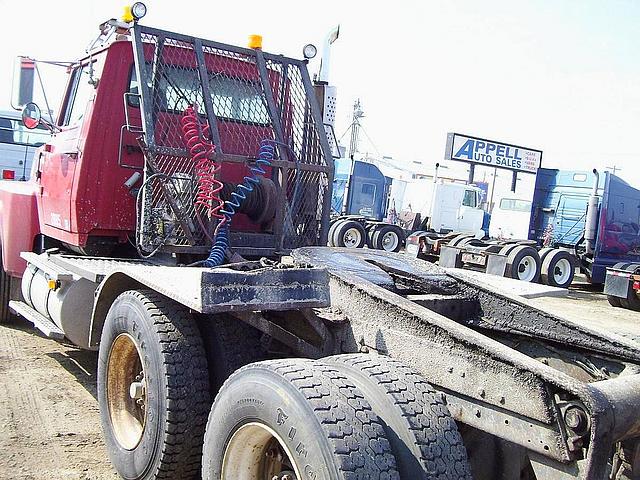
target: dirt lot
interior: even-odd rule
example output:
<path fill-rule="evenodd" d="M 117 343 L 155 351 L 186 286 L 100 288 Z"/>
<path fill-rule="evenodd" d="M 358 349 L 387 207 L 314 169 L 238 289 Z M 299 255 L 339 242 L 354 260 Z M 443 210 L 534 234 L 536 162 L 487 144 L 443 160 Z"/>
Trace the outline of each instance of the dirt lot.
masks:
<path fill-rule="evenodd" d="M 39 336 L 26 323 L 19 321 L 11 325 L 0 325 L 0 452 L 0 479 L 38 480 L 113 479 L 118 478 L 108 461 L 101 434 L 96 396 L 96 370 L 97 354 L 76 349 Z M 543 306 L 566 316 L 574 321 L 628 336 L 640 335 L 640 313 L 610 307 L 603 294 L 581 289 L 572 289 L 567 298 L 548 298 L 534 300 Z"/>
<path fill-rule="evenodd" d="M 39 336 L 25 323 L 18 321 L 14 325 L 0 325 L 0 453 L 0 479 L 33 480 L 47 479 L 52 480 L 98 480 L 119 478 L 109 464 L 102 440 L 96 396 L 96 374 L 97 354 L 76 349 Z"/>

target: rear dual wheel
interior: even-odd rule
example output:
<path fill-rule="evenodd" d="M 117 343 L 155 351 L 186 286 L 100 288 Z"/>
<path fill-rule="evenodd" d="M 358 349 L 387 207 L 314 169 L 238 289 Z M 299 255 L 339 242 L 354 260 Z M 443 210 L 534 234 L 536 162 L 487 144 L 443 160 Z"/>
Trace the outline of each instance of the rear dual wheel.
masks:
<path fill-rule="evenodd" d="M 330 230 L 329 245 L 332 246 L 350 248 L 361 248 L 365 245 L 367 237 L 367 232 L 362 224 L 353 220 L 340 220 L 334 224 Z"/>
<path fill-rule="evenodd" d="M 506 245 L 499 253 L 507 255 L 507 262 L 505 276 L 515 279 L 527 282 L 536 282 L 540 276 L 541 264 L 539 255 L 535 248 L 524 245 L 519 245 L 514 247 L 511 245 Z"/>
<path fill-rule="evenodd" d="M 544 253 L 544 256 L 541 255 L 542 262 L 541 269 L 541 277 L 542 283 L 550 286 L 562 288 L 568 288 L 571 284 L 574 277 L 575 267 L 572 255 L 564 250 L 554 249 Z"/>
<path fill-rule="evenodd" d="M 402 248 L 403 236 L 399 228 L 391 225 L 383 225 L 378 227 L 373 231 L 372 238 L 372 244 L 373 248 L 390 252 L 397 252 Z"/>
<path fill-rule="evenodd" d="M 203 457 L 203 479 L 291 480 L 315 479 L 416 479 L 465 480 L 470 478 L 465 450 L 460 435 L 443 402 L 433 389 L 417 375 L 398 363 L 385 358 L 366 355 L 344 355 L 315 361 L 296 359 L 263 362 L 247 366 L 234 374 L 222 388 L 213 406 L 207 427 Z"/>

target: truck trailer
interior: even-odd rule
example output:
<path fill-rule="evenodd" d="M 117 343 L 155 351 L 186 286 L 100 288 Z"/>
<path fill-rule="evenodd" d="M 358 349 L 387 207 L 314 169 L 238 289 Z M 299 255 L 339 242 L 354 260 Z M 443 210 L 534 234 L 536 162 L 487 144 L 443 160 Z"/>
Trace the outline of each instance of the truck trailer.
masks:
<path fill-rule="evenodd" d="M 637 478 L 640 461 L 640 345 L 630 340 L 594 331 L 540 309 L 521 297 L 511 297 L 427 263 L 389 252 L 318 247 L 327 242 L 333 163 L 323 123 L 322 84 L 312 84 L 305 61 L 261 51 L 258 37 L 246 49 L 141 25 L 146 8 L 137 2 L 123 19 L 104 22 L 90 52 L 73 64 L 52 139 L 39 151 L 30 181 L 0 183 L 2 262 L 0 281 L 0 320 L 9 321 L 11 308 L 49 336 L 98 352 L 98 400 L 107 453 L 118 474 L 127 479 L 323 480 L 344 479 L 472 479 L 537 480 Z M 29 103 L 22 114 L 26 126 L 39 124 L 39 108 Z"/>
<path fill-rule="evenodd" d="M 444 266 L 451 267 L 467 266 L 496 274 L 533 282 L 540 281 L 551 286 L 566 287 L 572 283 L 576 266 L 592 284 L 604 284 L 606 268 L 619 263 L 633 264 L 640 261 L 640 231 L 639 226 L 640 192 L 610 172 L 561 170 L 542 168 L 538 170 L 529 219 L 528 239 L 520 240 L 515 238 L 480 240 L 468 235 L 453 234 L 443 237 L 427 232 L 417 232 L 407 238 L 407 251 L 423 258 L 438 261 Z M 516 200 L 524 206 L 523 200 Z"/>

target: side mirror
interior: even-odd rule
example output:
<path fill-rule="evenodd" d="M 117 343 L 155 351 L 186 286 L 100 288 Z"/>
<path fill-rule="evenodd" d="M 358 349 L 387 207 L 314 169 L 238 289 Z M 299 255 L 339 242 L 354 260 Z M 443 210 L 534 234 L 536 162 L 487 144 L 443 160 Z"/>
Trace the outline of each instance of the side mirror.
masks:
<path fill-rule="evenodd" d="M 28 102 L 25 106 L 22 111 L 22 122 L 24 126 L 28 129 L 33 129 L 37 128 L 40 124 L 42 119 L 41 111 L 39 107 L 33 102 Z"/>

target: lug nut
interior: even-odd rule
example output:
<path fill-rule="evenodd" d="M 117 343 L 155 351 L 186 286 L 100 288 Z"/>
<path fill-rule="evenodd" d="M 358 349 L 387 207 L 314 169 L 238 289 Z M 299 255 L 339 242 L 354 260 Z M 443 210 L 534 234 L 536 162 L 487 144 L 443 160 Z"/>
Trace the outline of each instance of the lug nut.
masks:
<path fill-rule="evenodd" d="M 574 407 L 570 407 L 565 411 L 564 416 L 565 423 L 570 430 L 579 435 L 585 435 L 588 429 L 589 420 L 587 415 L 585 411 L 578 407 L 572 406 Z"/>
<path fill-rule="evenodd" d="M 133 399 L 137 399 L 137 400 L 142 398 L 144 394 L 145 387 L 143 382 L 135 381 L 137 382 L 132 382 L 130 385 L 129 393 L 131 398 Z"/>

